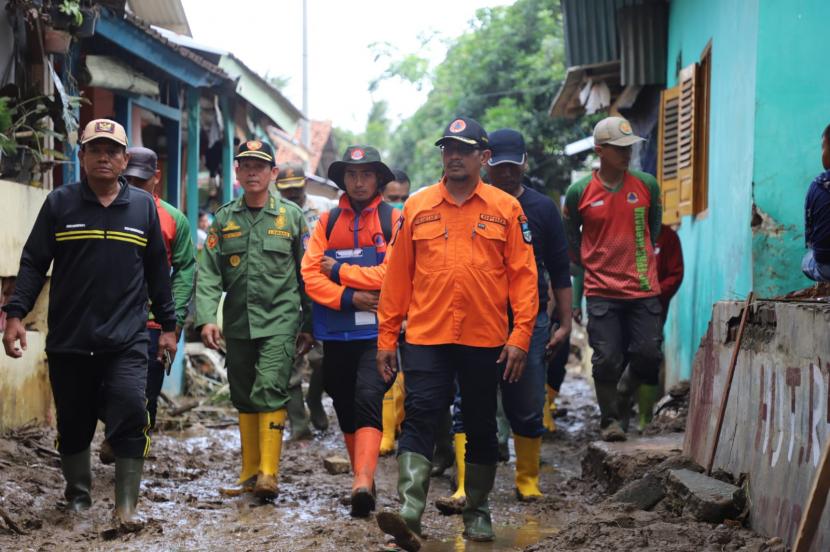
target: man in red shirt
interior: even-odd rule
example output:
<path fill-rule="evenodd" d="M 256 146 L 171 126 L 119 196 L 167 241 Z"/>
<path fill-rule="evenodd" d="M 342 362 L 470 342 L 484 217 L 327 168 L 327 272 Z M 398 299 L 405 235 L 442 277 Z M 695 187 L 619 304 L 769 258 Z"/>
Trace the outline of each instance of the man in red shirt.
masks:
<path fill-rule="evenodd" d="M 657 385 L 659 380 L 659 367 L 662 360 L 662 311 L 654 243 L 660 231 L 662 212 L 659 187 L 653 176 L 629 169 L 632 145 L 644 140 L 634 134 L 628 121 L 619 117 L 608 117 L 597 124 L 594 130 L 595 151 L 600 159 L 600 169 L 570 186 L 567 192 L 564 219 L 572 260 L 585 269 L 585 293 L 587 297 L 589 342 L 594 350 L 592 361 L 597 399 L 601 413 L 602 438 L 609 441 L 626 440 L 628 408 L 620 409 L 619 404 L 628 405 L 631 397 L 619 394 L 617 388 L 625 362 L 629 361 L 633 387 L 628 389 L 630 394 L 638 384 Z"/>

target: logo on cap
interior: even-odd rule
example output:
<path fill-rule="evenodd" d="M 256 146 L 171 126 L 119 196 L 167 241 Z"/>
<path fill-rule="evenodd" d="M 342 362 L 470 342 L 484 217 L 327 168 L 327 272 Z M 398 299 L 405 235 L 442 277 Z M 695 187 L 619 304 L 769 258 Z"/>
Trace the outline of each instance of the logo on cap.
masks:
<path fill-rule="evenodd" d="M 253 141 L 248 141 L 246 144 L 247 149 L 251 151 L 256 151 L 261 149 L 262 147 L 262 142 L 261 142 L 257 140 L 251 140 Z"/>
<path fill-rule="evenodd" d="M 619 131 L 626 135 L 629 135 L 633 133 L 632 127 L 628 121 L 622 121 L 619 126 Z"/>
<path fill-rule="evenodd" d="M 362 149 L 358 148 L 356 148 L 351 152 L 350 157 L 353 160 L 360 160 L 364 158 L 365 154 L 365 153 Z"/>
<path fill-rule="evenodd" d="M 461 119 L 457 119 L 451 123 L 449 127 L 449 130 L 454 133 L 458 133 L 463 131 L 466 127 L 466 122 Z"/>
<path fill-rule="evenodd" d="M 109 121 L 98 121 L 95 125 L 94 132 L 98 133 L 99 132 L 103 132 L 107 133 L 114 134 L 115 128 L 114 124 Z"/>

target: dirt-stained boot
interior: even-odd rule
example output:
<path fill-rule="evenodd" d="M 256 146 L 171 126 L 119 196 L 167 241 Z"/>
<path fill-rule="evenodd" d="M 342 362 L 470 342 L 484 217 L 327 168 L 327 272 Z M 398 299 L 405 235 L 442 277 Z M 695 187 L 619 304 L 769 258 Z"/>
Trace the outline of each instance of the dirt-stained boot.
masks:
<path fill-rule="evenodd" d="M 383 396 L 382 409 L 382 428 L 383 426 L 382 439 L 380 445 L 380 455 L 385 456 L 391 454 L 395 449 L 396 423 L 396 417 L 393 388 L 391 387 Z"/>
<path fill-rule="evenodd" d="M 67 501 L 68 510 L 77 512 L 89 509 L 92 503 L 91 496 L 91 480 L 90 449 L 88 448 L 80 452 L 68 455 L 61 455 L 61 467 L 66 483 L 64 494 Z"/>
<path fill-rule="evenodd" d="M 241 468 L 236 487 L 223 487 L 219 489 L 220 494 L 227 496 L 238 496 L 247 492 L 253 492 L 255 485 L 260 462 L 259 443 L 259 415 L 255 413 L 245 413 L 239 412 L 239 423 L 241 450 Z"/>
<path fill-rule="evenodd" d="M 278 493 L 277 477 L 278 477 L 284 427 L 287 414 L 285 408 L 278 411 L 259 413 L 258 417 L 259 427 L 259 441 L 260 461 L 254 493 L 257 497 L 265 499 L 274 499 Z"/>
<path fill-rule="evenodd" d="M 539 473 L 541 442 L 542 437 L 529 438 L 514 434 L 514 443 L 516 455 L 516 468 L 515 481 L 518 501 L 529 502 L 540 500 L 543 496 L 539 488 Z"/>
<path fill-rule="evenodd" d="M 367 517 L 375 508 L 376 497 L 375 492 L 374 475 L 376 470 L 382 436 L 382 432 L 372 427 L 362 427 L 355 432 L 355 444 L 354 477 L 351 498 L 351 515 L 357 517 Z"/>
<path fill-rule="evenodd" d="M 489 495 L 494 483 L 496 472 L 496 465 L 487 465 L 468 463 L 465 482 L 466 502 L 462 515 L 465 527 L 463 535 L 468 539 L 475 541 L 486 542 L 494 540 L 494 535 L 489 506 Z"/>
<path fill-rule="evenodd" d="M 454 494 L 448 497 L 440 497 L 435 502 L 436 507 L 443 515 L 457 515 L 461 514 L 466 503 L 465 486 L 465 468 L 466 434 L 460 433 L 454 435 L 455 451 L 456 477 L 456 490 Z"/>
<path fill-rule="evenodd" d="M 101 444 L 99 451 L 99 459 L 102 464 L 107 465 L 112 465 L 115 461 L 115 456 L 112 448 L 108 441 L 104 440 Z"/>
<path fill-rule="evenodd" d="M 624 432 L 628 432 L 633 406 L 635 396 L 639 387 L 640 383 L 633 373 L 629 365 L 624 370 L 616 386 L 618 407 L 619 420 L 620 426 Z"/>
<path fill-rule="evenodd" d="M 144 462 L 143 458 L 117 458 L 115 462 L 115 514 L 117 521 L 126 526 L 131 526 L 141 522 L 136 518 L 136 511 Z"/>
<path fill-rule="evenodd" d="M 620 425 L 618 410 L 618 398 L 617 385 L 612 382 L 603 382 L 595 380 L 595 385 L 597 400 L 601 415 L 601 438 L 606 441 L 626 441 L 626 435 Z"/>
<path fill-rule="evenodd" d="M 392 536 L 399 547 L 409 552 L 417 552 L 421 547 L 421 517 L 425 507 L 429 485 L 431 463 L 427 458 L 419 454 L 411 452 L 403 452 L 398 457 L 399 474 L 398 479 L 398 490 L 401 506 L 398 512 L 387 511 L 379 513 L 376 517 L 379 528 L 385 533 Z"/>

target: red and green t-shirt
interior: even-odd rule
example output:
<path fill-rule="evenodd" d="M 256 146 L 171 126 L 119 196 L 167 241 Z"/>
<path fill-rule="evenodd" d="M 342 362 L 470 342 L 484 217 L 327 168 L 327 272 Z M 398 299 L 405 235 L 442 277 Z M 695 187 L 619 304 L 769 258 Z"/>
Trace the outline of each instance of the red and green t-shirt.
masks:
<path fill-rule="evenodd" d="M 653 244 L 659 233 L 662 215 L 659 187 L 655 178 L 649 174 L 636 171 L 627 171 L 619 188 L 613 191 L 606 190 L 595 170 L 592 174 L 571 185 L 566 194 L 566 202 L 563 214 L 572 260 L 585 268 L 585 295 L 608 298 L 633 299 L 659 295 L 660 290 Z"/>

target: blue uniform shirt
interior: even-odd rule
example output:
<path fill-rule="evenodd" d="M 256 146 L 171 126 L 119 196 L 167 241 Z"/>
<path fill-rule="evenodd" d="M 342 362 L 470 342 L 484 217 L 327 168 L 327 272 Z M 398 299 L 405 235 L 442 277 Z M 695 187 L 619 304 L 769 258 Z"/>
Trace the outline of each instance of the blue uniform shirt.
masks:
<path fill-rule="evenodd" d="M 558 208 L 550 198 L 532 189 L 525 186 L 522 194 L 517 198 L 528 220 L 532 236 L 532 244 L 539 277 L 540 311 L 546 307 L 548 297 L 546 281 L 543 268 L 547 271 L 553 289 L 571 288 L 567 247 L 562 220 Z"/>
<path fill-rule="evenodd" d="M 806 195 L 805 206 L 805 238 L 807 247 L 813 248 L 815 259 L 818 263 L 825 264 L 830 263 L 830 169 L 816 177 L 811 184 Z"/>

